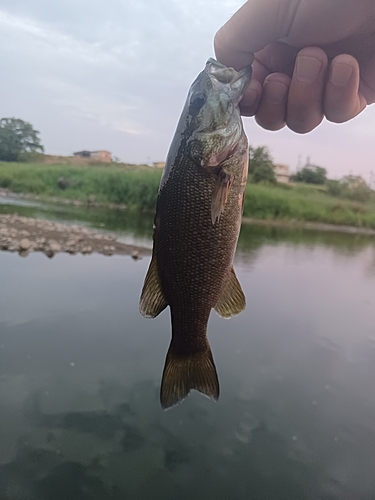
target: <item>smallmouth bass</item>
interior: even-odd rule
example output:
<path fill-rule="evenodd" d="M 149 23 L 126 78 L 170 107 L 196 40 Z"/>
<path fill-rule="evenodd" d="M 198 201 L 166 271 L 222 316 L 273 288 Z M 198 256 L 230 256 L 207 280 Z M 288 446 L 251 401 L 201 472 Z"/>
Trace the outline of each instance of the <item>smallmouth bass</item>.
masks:
<path fill-rule="evenodd" d="M 221 317 L 228 318 L 239 313 L 245 308 L 245 297 L 233 269 L 233 261 L 240 229 L 248 165 L 248 142 L 243 128 L 238 105 L 245 86 L 251 77 L 251 67 L 246 68 L 238 72 L 219 63 L 213 59 L 209 59 L 205 68 L 192 84 L 169 151 L 160 184 L 154 222 L 152 259 L 145 279 L 140 301 L 140 311 L 145 317 L 154 318 L 169 305 L 171 314 L 172 336 L 164 367 L 160 395 L 162 408 L 168 408 L 180 402 L 194 389 L 215 400 L 219 398 L 219 383 L 213 358 L 207 337 L 207 325 L 212 307 Z"/>

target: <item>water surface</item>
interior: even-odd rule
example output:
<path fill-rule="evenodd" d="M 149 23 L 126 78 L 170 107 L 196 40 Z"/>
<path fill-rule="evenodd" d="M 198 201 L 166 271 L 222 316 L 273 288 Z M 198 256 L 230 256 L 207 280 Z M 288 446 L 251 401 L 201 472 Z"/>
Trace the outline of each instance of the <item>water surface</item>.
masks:
<path fill-rule="evenodd" d="M 158 406 L 161 374 L 170 338 L 169 310 L 153 320 L 143 319 L 138 312 L 139 294 L 149 259 L 134 262 L 130 257 L 74 256 L 59 254 L 51 260 L 38 253 L 26 258 L 0 251 L 0 500 L 33 500 L 212 499 L 302 500 L 375 499 L 375 273 L 375 240 L 364 236 L 269 229 L 246 226 L 243 230 L 234 266 L 249 303 L 244 313 L 226 322 L 213 313 L 209 325 L 209 337 L 220 379 L 221 395 L 217 404 L 194 392 L 179 406 L 165 413 Z M 58 220 L 83 220 L 89 225 L 119 230 L 123 236 L 148 242 L 153 218 L 121 213 L 115 217 L 99 211 L 93 215 L 73 210 Z M 57 217 L 53 207 L 17 207 L 11 210 L 39 210 L 46 217 Z"/>

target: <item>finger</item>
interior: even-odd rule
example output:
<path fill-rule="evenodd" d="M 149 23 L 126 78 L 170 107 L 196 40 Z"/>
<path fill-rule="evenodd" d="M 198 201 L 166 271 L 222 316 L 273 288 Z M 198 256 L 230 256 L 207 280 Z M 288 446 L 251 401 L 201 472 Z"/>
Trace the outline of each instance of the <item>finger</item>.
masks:
<path fill-rule="evenodd" d="M 256 114 L 262 94 L 263 88 L 261 83 L 257 80 L 251 79 L 249 83 L 245 89 L 243 97 L 240 103 L 240 111 L 243 116 L 253 116 Z"/>
<path fill-rule="evenodd" d="M 288 127 L 292 130 L 298 133 L 305 133 L 309 132 L 319 125 L 323 119 L 323 98 L 325 81 L 328 62 L 327 56 L 323 50 L 317 47 L 307 47 L 299 52 L 296 60 L 295 67 L 289 91 L 286 120 Z"/>
<path fill-rule="evenodd" d="M 285 126 L 286 118 L 287 97 L 291 79 L 287 75 L 280 73 L 273 73 L 267 77 L 264 83 L 262 96 L 256 115 L 256 120 L 259 125 L 268 130 L 276 131 L 282 128 Z"/>
<path fill-rule="evenodd" d="M 361 77 L 359 89 L 360 93 L 365 97 L 367 104 L 371 104 L 375 103 L 375 54 L 364 67 L 361 67 Z"/>
<path fill-rule="evenodd" d="M 299 0 L 251 0 L 244 4 L 215 35 L 214 43 L 215 53 L 218 61 L 228 66 L 231 66 L 238 70 L 252 63 L 254 53 L 264 48 L 268 43 L 282 38 L 287 35 L 289 29 L 299 2 Z"/>
<path fill-rule="evenodd" d="M 253 116 L 257 111 L 263 89 L 263 83 L 268 76 L 273 73 L 284 73 L 291 76 L 293 72 L 295 58 L 299 50 L 289 47 L 282 43 L 271 43 L 266 46 L 265 49 L 255 54 L 255 58 L 252 67 L 252 75 L 251 80 L 248 86 L 245 90 L 244 95 L 240 104 L 241 113 L 245 116 Z"/>
<path fill-rule="evenodd" d="M 366 98 L 359 92 L 360 74 L 359 65 L 355 58 L 349 55 L 344 54 L 338 56 L 333 59 L 330 67 L 329 76 L 326 86 L 324 104 L 324 113 L 329 121 L 337 123 L 343 123 L 353 118 L 361 112 L 366 106 Z"/>

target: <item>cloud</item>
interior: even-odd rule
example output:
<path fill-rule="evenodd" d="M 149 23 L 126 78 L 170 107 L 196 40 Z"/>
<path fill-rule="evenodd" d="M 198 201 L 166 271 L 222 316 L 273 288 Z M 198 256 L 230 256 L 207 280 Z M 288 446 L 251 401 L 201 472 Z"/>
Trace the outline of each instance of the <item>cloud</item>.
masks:
<path fill-rule="evenodd" d="M 2 71 L 0 86 L 3 116 L 15 116 L 28 120 L 40 130 L 47 152 L 69 154 L 74 150 L 91 147 L 109 149 L 117 156 L 129 161 L 145 161 L 147 156 L 159 161 L 165 157 L 189 87 L 209 56 L 213 56 L 212 41 L 215 32 L 241 4 L 242 0 L 192 0 L 188 2 L 180 0 L 139 0 L 132 2 L 121 0 L 66 0 L 59 2 L 44 0 L 2 0 L 0 11 L 0 60 Z M 265 131 L 256 125 L 253 119 L 245 119 L 245 126 L 252 144 L 268 144 L 276 160 L 295 166 L 300 154 L 304 159 L 307 155 L 336 174 L 342 171 L 367 171 L 373 167 L 371 138 L 374 133 L 375 109 L 371 108 L 356 120 L 341 126 L 326 123 L 310 134 L 301 137 L 287 130 L 275 133 Z"/>

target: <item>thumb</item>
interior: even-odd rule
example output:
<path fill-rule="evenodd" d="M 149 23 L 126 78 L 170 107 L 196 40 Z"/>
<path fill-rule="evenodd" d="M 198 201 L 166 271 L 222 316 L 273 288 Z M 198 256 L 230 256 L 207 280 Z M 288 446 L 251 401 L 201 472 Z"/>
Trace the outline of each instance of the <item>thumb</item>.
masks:
<path fill-rule="evenodd" d="M 218 61 L 239 70 L 253 62 L 254 53 L 262 49 L 271 42 L 275 41 L 287 36 L 295 15 L 300 0 L 248 0 L 229 20 L 216 34 L 214 41 L 214 47 L 216 56 Z"/>

